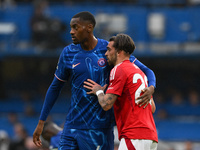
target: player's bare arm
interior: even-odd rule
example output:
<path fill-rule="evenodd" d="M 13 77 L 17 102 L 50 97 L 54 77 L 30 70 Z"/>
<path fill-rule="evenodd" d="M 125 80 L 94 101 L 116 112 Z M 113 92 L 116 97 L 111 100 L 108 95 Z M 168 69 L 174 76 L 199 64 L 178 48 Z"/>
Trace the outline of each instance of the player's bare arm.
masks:
<path fill-rule="evenodd" d="M 106 111 L 112 108 L 113 105 L 117 98 L 117 95 L 111 94 L 104 94 L 104 92 L 103 92 L 105 89 L 107 85 L 104 85 L 103 87 L 98 84 L 92 80 L 90 79 L 88 79 L 88 80 L 84 82 L 84 87 L 92 91 L 87 92 L 87 94 L 96 94 L 98 90 L 99 91 L 103 91 L 101 92 L 98 94 L 97 93 L 99 103 L 104 110 Z"/>
<path fill-rule="evenodd" d="M 41 147 L 42 145 L 42 143 L 40 139 L 40 136 L 43 130 L 44 124 L 45 121 L 39 120 L 38 124 L 33 134 L 33 140 L 34 144 L 38 147 Z"/>
<path fill-rule="evenodd" d="M 156 109 L 156 106 L 154 101 L 152 97 L 151 99 L 151 103 L 152 109 L 152 113 L 155 113 Z"/>
<path fill-rule="evenodd" d="M 154 90 L 155 89 L 153 85 L 152 85 L 148 87 L 147 87 L 141 91 L 144 93 L 136 99 L 138 100 L 141 99 L 138 103 L 139 106 L 141 107 L 143 104 L 145 109 L 148 104 L 149 104 L 152 94 L 153 96 Z"/>
<path fill-rule="evenodd" d="M 98 95 L 98 99 L 99 103 L 104 110 L 105 111 L 109 111 L 107 110 L 111 109 L 117 98 L 117 95 L 113 94 L 106 94 L 102 93 Z"/>

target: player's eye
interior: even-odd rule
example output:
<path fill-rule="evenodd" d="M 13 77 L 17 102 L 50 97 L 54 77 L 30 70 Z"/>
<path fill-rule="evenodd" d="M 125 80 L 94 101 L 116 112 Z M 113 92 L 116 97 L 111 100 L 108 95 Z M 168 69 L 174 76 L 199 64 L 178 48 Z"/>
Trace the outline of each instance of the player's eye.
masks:
<path fill-rule="evenodd" d="M 73 25 L 72 27 L 71 25 L 71 29 L 78 30 L 78 26 L 77 25 Z"/>

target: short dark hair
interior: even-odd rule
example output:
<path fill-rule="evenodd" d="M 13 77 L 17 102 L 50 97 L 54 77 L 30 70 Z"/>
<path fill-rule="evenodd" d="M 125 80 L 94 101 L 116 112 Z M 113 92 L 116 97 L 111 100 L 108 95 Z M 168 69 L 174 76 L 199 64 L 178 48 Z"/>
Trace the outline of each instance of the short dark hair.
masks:
<path fill-rule="evenodd" d="M 72 18 L 80 18 L 80 20 L 85 21 L 89 21 L 93 26 L 94 28 L 96 24 L 95 16 L 94 18 L 93 14 L 91 14 L 91 13 L 87 11 L 82 11 L 84 12 L 80 12 L 74 15 Z"/>
<path fill-rule="evenodd" d="M 133 40 L 132 39 L 129 35 L 125 34 L 121 34 L 123 33 L 119 34 L 115 35 L 117 36 L 112 36 L 109 41 L 114 41 L 113 47 L 118 51 L 121 51 L 122 50 L 129 54 L 132 54 L 134 51 L 136 47 Z"/>

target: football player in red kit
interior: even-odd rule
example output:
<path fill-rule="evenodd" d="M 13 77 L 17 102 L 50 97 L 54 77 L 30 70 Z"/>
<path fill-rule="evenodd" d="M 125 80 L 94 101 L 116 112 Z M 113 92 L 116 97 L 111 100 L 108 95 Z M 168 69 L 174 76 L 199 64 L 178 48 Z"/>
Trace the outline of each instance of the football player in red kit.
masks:
<path fill-rule="evenodd" d="M 114 112 L 120 141 L 119 150 L 157 150 L 157 146 L 158 140 L 156 128 L 153 116 L 152 114 L 155 110 L 155 105 L 153 99 L 151 99 L 151 103 L 147 105 L 145 109 L 137 105 L 138 100 L 136 98 L 142 95 L 142 91 L 147 85 L 147 77 L 135 64 L 130 62 L 129 59 L 135 48 L 135 45 L 131 37 L 125 34 L 119 34 L 111 38 L 107 47 L 106 55 L 109 65 L 113 65 L 114 67 L 111 71 L 110 76 L 110 80 L 108 88 L 105 95 L 103 90 L 105 89 L 107 85 L 101 86 L 95 82 L 90 79 L 84 82 L 84 87 L 92 91 L 86 93 L 88 94 L 96 94 L 98 98 L 99 103 L 106 112 L 114 107 Z"/>

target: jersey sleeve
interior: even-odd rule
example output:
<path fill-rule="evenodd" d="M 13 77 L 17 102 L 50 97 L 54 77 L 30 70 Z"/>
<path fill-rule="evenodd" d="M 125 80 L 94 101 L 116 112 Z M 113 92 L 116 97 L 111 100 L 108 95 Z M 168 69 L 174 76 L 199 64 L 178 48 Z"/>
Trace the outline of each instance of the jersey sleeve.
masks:
<path fill-rule="evenodd" d="M 126 78 L 126 76 L 123 70 L 123 69 L 116 67 L 112 69 L 110 75 L 110 80 L 108 88 L 106 92 L 107 93 L 115 94 L 119 96 L 123 95 L 122 94 L 123 88 L 125 84 L 127 76 Z"/>
<path fill-rule="evenodd" d="M 129 59 L 131 60 L 129 61 L 133 63 L 137 60 L 134 55 L 131 55 Z"/>
<path fill-rule="evenodd" d="M 47 91 L 45 98 L 45 99 L 42 109 L 40 116 L 40 120 L 41 120 L 45 121 L 47 118 L 47 117 L 49 114 L 54 104 L 58 97 L 63 86 L 65 82 L 59 81 L 55 76 L 54 79 L 51 84 Z"/>
<path fill-rule="evenodd" d="M 144 72 L 147 77 L 148 81 L 148 86 L 154 85 L 152 86 L 156 87 L 156 78 L 154 72 L 146 66 L 132 55 L 131 54 L 130 61 L 132 62 L 136 64 L 134 65 L 136 65 Z"/>
<path fill-rule="evenodd" d="M 66 58 L 66 47 L 62 52 L 59 58 L 58 63 L 55 74 L 56 78 L 61 81 L 67 81 L 69 77 L 70 74 L 69 71 L 68 72 L 66 66 L 67 66 L 66 64 L 68 60 Z"/>

